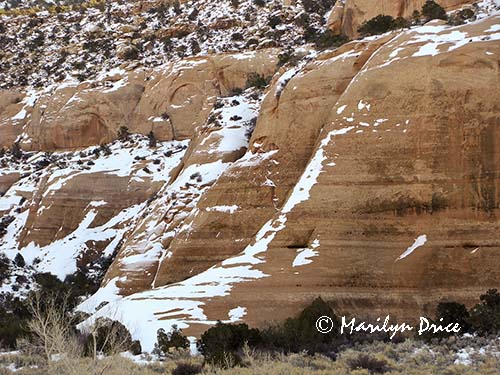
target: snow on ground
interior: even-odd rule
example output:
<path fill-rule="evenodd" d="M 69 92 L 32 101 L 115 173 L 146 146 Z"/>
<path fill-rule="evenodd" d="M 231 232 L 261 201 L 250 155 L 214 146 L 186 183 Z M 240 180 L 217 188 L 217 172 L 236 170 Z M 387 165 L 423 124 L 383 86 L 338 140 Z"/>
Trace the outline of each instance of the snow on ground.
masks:
<path fill-rule="evenodd" d="M 297 252 L 298 253 L 294 260 L 292 264 L 292 267 L 297 267 L 309 264 L 313 262 L 314 261 L 308 258 L 310 258 L 314 257 L 319 255 L 319 254 L 316 250 L 320 245 L 319 239 L 315 239 L 309 248 L 298 249 Z"/>
<path fill-rule="evenodd" d="M 418 248 L 424 245 L 427 241 L 427 237 L 424 233 L 424 235 L 419 236 L 411 246 L 402 254 L 396 259 L 396 262 L 405 258 L 411 254 Z"/>
<path fill-rule="evenodd" d="M 425 25 L 412 28 L 409 30 L 401 33 L 390 42 L 389 41 L 388 47 L 399 45 L 399 48 L 393 48 L 388 60 L 384 63 L 374 67 L 373 69 L 378 69 L 399 61 L 412 57 L 436 56 L 440 54 L 454 51 L 467 45 L 473 42 L 490 42 L 500 40 L 500 7 L 497 12 L 484 14 L 480 12 L 477 16 L 475 21 L 472 21 L 465 25 L 456 26 L 442 25 L 436 21 L 432 21 Z M 478 30 L 469 32 L 464 31 L 465 26 L 470 29 L 471 25 Z M 401 43 L 402 38 L 405 41 Z"/>
<path fill-rule="evenodd" d="M 59 152 L 51 154 L 37 153 L 25 153 L 23 162 L 14 160 L 8 153 L 1 159 L 5 167 L 2 173 L 12 173 L 16 171 L 24 173 L 23 177 L 10 188 L 0 199 L 0 210 L 12 219 L 0 241 L 1 249 L 12 261 L 19 252 L 28 265 L 28 272 L 49 272 L 63 279 L 77 270 L 77 259 L 87 251 L 89 243 L 104 241 L 108 242 L 102 256 L 111 256 L 126 232 L 130 230 L 147 206 L 146 202 L 127 207 L 103 224 L 98 226 L 92 225 L 100 210 L 108 206 L 106 201 L 90 201 L 85 209 L 83 219 L 77 228 L 67 235 L 45 246 L 40 246 L 32 242 L 19 249 L 20 240 L 30 213 L 37 203 L 25 198 L 37 193 L 46 198 L 50 205 L 52 195 L 59 191 L 64 185 L 77 176 L 98 173 L 110 174 L 129 178 L 130 184 L 134 181 L 155 182 L 167 182 L 173 169 L 179 164 L 187 147 L 187 141 L 158 142 L 157 148 L 149 147 L 147 137 L 133 135 L 129 141 L 121 142 L 117 141 L 109 145 L 107 149 L 100 147 L 92 147 L 76 152 Z M 11 283 L 5 282 L 0 291 L 12 291 Z M 40 216 L 48 207 L 40 206 L 35 213 Z"/>
<path fill-rule="evenodd" d="M 96 311 L 94 309 L 102 303 L 102 297 L 97 294 L 79 306 L 80 310 L 93 314 L 90 318 L 81 325 L 82 330 L 96 319 L 103 316 L 117 318 L 130 329 L 135 339 L 139 339 L 145 350 L 151 350 L 156 340 L 156 332 L 160 327 L 169 331 L 174 324 L 183 329 L 194 323 L 206 324 L 210 325 L 216 323 L 207 318 L 203 309 L 206 299 L 228 295 L 235 284 L 269 276 L 254 266 L 264 262 L 264 254 L 277 233 L 284 228 L 287 220 L 287 215 L 295 206 L 308 199 L 310 191 L 323 169 L 322 163 L 326 159 L 324 148 L 337 137 L 345 135 L 355 127 L 349 126 L 328 132 L 280 213 L 274 218 L 268 221 L 259 231 L 254 242 L 245 248 L 241 254 L 231 257 L 203 272 L 184 281 L 128 296 L 123 298 L 112 296 L 108 304 Z M 122 316 L 115 317 L 116 311 L 124 312 Z M 234 316 L 234 310 L 229 310 L 227 316 Z M 141 325 L 140 331 L 134 328 Z"/>

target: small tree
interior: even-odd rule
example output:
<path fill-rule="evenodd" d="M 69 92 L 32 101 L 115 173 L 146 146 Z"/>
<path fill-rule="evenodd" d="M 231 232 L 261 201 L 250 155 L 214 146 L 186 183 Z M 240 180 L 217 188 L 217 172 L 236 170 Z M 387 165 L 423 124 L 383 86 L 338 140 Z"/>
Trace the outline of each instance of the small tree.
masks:
<path fill-rule="evenodd" d="M 470 316 L 465 306 L 456 302 L 442 302 L 438 304 L 436 312 L 436 321 L 440 324 L 444 326 L 454 323 L 458 323 L 461 328 L 461 333 L 465 333 L 470 331 Z M 442 335 L 449 336 L 453 334 L 444 332 L 440 334 Z"/>
<path fill-rule="evenodd" d="M 139 354 L 141 350 L 140 345 L 137 341 L 133 341 L 130 333 L 126 327 L 122 323 L 106 318 L 98 318 L 90 328 L 90 331 L 85 342 L 85 355 L 91 356 L 95 361 L 99 353 L 110 355 L 129 350 L 136 352 L 133 354 Z"/>
<path fill-rule="evenodd" d="M 23 256 L 19 253 L 15 256 L 14 260 L 14 264 L 18 267 L 22 268 L 25 267 L 26 264 Z"/>
<path fill-rule="evenodd" d="M 161 354 L 165 354 L 169 353 L 173 349 L 189 349 L 189 340 L 182 334 L 182 330 L 178 329 L 178 328 L 175 324 L 171 331 L 167 333 L 162 328 L 157 331 L 157 342 L 155 345 L 155 351 Z"/>
<path fill-rule="evenodd" d="M 78 344 L 74 335 L 73 336 L 72 320 L 69 313 L 69 308 L 67 302 L 67 297 L 63 296 L 57 299 L 53 298 L 42 297 L 42 294 L 37 292 L 29 297 L 28 304 L 28 309 L 32 318 L 27 325 L 28 329 L 33 335 L 41 348 L 46 358 L 48 364 L 50 365 L 55 354 L 65 354 L 69 357 L 77 356 L 79 352 Z"/>
<path fill-rule="evenodd" d="M 15 159 L 21 159 L 23 155 L 22 149 L 21 148 L 19 144 L 19 142 L 15 142 L 12 146 L 10 150 L 10 151 L 12 155 Z"/>
<path fill-rule="evenodd" d="M 125 141 L 130 139 L 130 133 L 127 127 L 125 126 L 121 126 L 118 131 L 118 133 L 117 135 L 119 140 Z"/>
<path fill-rule="evenodd" d="M 432 0 L 427 0 L 425 4 L 423 5 L 421 14 L 428 20 L 437 19 L 447 20 L 447 16 L 446 12 L 439 4 Z"/>
<path fill-rule="evenodd" d="M 152 148 L 157 146 L 157 140 L 155 136 L 153 131 L 151 131 L 148 133 L 148 137 L 149 147 L 153 147 Z"/>
<path fill-rule="evenodd" d="M 472 309 L 470 313 L 471 317 L 470 319 L 472 328 L 472 330 L 482 335 L 493 334 L 498 334 L 500 331 L 500 295 L 496 289 L 490 289 L 484 294 L 480 296 L 481 302 Z"/>

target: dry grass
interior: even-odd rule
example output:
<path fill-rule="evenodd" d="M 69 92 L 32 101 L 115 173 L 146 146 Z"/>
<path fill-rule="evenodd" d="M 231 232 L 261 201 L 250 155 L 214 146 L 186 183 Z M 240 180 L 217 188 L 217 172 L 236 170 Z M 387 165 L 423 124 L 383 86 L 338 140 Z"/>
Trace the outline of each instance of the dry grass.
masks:
<path fill-rule="evenodd" d="M 309 356 L 304 353 L 287 355 L 262 353 L 248 349 L 244 349 L 242 366 L 225 370 L 204 366 L 202 374 L 207 375 L 365 375 L 381 373 L 392 375 L 424 375 L 435 374 L 458 375 L 497 375 L 500 368 L 500 343 L 498 339 L 493 340 L 474 338 L 472 339 L 462 339 L 443 345 L 432 344 L 424 345 L 420 342 L 409 340 L 402 343 L 379 343 L 365 344 L 342 351 L 336 361 L 321 355 Z M 171 374 L 178 364 L 187 362 L 197 365 L 202 365 L 203 357 L 190 357 L 183 353 L 174 353 L 161 362 L 150 362 L 146 364 L 138 364 L 119 355 L 105 358 L 95 361 L 90 358 L 64 359 L 51 363 L 50 367 L 45 366 L 46 361 L 40 356 L 20 354 L 0 355 L 0 375 L 12 373 L 4 367 L 14 363 L 17 368 L 24 367 L 15 374 L 28 375 L 48 374 L 69 375 L 85 374 L 94 375 L 104 374 L 109 375 L 138 374 L 142 375 Z M 468 365 L 456 364 L 457 352 L 464 349 L 471 353 L 467 358 L 472 362 Z M 38 368 L 28 368 L 28 366 L 38 366 Z M 481 348 L 485 348 L 485 352 L 481 352 Z"/>

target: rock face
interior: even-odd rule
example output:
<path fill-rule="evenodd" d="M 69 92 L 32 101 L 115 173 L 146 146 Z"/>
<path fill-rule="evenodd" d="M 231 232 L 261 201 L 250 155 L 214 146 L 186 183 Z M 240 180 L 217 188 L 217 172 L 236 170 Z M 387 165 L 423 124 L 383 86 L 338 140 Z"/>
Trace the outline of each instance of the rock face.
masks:
<path fill-rule="evenodd" d="M 494 41 L 470 43 L 456 50 L 446 44 L 436 45 L 441 54 L 428 55 L 412 42 L 422 37 L 417 31 L 401 35 L 381 47 L 355 78 L 334 107 L 332 121 L 325 129 L 313 157 L 285 206 L 273 219 L 266 238 L 272 237 L 256 268 L 268 276 L 253 282 L 237 284 L 229 296 L 210 302 L 204 311 L 213 311 L 208 320 L 220 315 L 224 306 L 250 306 L 246 320 L 254 324 L 265 324 L 263 317 L 279 319 L 290 315 L 316 295 L 329 296 L 340 313 L 356 311 L 357 316 L 385 316 L 388 312 L 402 319 L 416 320 L 415 311 L 432 314 L 436 302 L 444 298 L 472 304 L 481 292 L 497 284 L 500 274 L 494 266 L 499 260 L 499 206 L 500 198 L 499 105 L 493 93 L 499 91 L 498 70 L 499 43 Z M 459 28 L 469 39 L 479 41 L 483 32 L 493 25 L 484 21 L 481 25 Z M 307 188 L 316 177 L 315 183 L 302 201 L 300 186 Z M 318 161 L 322 171 L 315 177 L 313 168 Z M 301 255 L 309 254 L 311 263 L 301 262 Z M 301 203 L 289 210 L 295 200 Z"/>
<path fill-rule="evenodd" d="M 328 22 L 329 27 L 334 33 L 346 35 L 350 38 L 354 38 L 359 35 L 357 31 L 362 23 L 379 15 L 389 15 L 395 18 L 399 17 L 410 18 L 415 10 L 420 11 L 426 0 L 383 0 L 374 2 L 367 0 L 347 0 L 344 2 L 338 1 L 331 12 Z M 438 2 L 441 6 L 447 10 L 452 10 L 464 4 L 471 3 L 466 0 L 443 0 Z"/>
<path fill-rule="evenodd" d="M 415 312 L 432 314 L 435 304 L 444 298 L 471 304 L 481 292 L 498 284 L 500 273 L 494 266 L 499 260 L 499 185 L 500 156 L 496 146 L 499 140 L 498 73 L 498 45 L 493 26 L 500 20 L 493 18 L 450 30 L 440 26 L 430 26 L 369 42 L 351 43 L 333 55 L 325 54 L 275 81 L 264 100 L 247 155 L 228 168 L 200 200 L 189 226 L 193 230 L 179 233 L 168 245 L 170 255 L 161 259 L 152 290 L 133 294 L 117 303 L 123 310 L 132 311 L 151 299 L 157 300 L 158 322 L 151 327 L 189 322 L 188 333 L 199 334 L 206 328 L 206 323 L 226 318 L 232 308 L 245 307 L 244 320 L 256 326 L 291 316 L 316 296 L 321 295 L 333 302 L 338 312 L 364 316 L 392 315 L 408 321 L 416 320 Z M 214 207 L 226 207 L 237 204 L 232 214 L 210 211 Z M 95 316 L 108 314 L 103 308 Z"/>
<path fill-rule="evenodd" d="M 183 140 L 192 138 L 196 127 L 204 123 L 216 97 L 228 94 L 231 90 L 244 88 L 249 74 L 254 73 L 267 77 L 275 71 L 277 51 L 267 50 L 230 55 L 216 55 L 205 58 L 194 58 L 175 63 L 171 63 L 154 70 L 141 69 L 128 72 L 117 69 L 101 76 L 94 82 L 72 83 L 51 87 L 34 95 L 24 106 L 15 104 L 21 95 L 11 92 L 4 93 L 0 99 L 0 108 L 4 117 L 0 147 L 10 147 L 22 130 L 26 133 L 28 141 L 22 143 L 23 148 L 31 150 L 47 150 L 72 149 L 110 142 L 115 139 L 120 128 L 125 125 L 132 133 L 148 134 L 151 130 L 159 140 Z M 22 126 L 9 125 L 14 121 L 22 122 Z"/>
<path fill-rule="evenodd" d="M 90 146 L 83 150 L 27 153 L 25 157 L 2 156 L 0 211 L 11 220 L 0 246 L 11 258 L 20 251 L 36 270 L 53 272 L 61 277 L 104 256 L 114 259 L 98 292 L 78 307 L 91 314 L 116 318 L 117 311 L 123 312 L 122 319 L 142 342 L 144 350 L 152 350 L 154 331 L 176 324 L 195 336 L 217 321 L 244 321 L 257 326 L 292 316 L 319 294 L 334 305 L 337 312 L 364 317 L 392 316 L 411 322 L 423 313 L 431 313 L 440 300 L 448 299 L 470 304 L 486 289 L 498 286 L 500 251 L 500 145 L 499 14 L 495 14 L 456 28 L 434 23 L 401 32 L 351 42 L 335 50 L 309 54 L 295 65 L 277 66 L 276 49 L 182 60 L 161 70 L 113 71 L 94 83 L 68 84 L 25 95 L 6 94 L 0 118 L 19 118 L 0 126 L 8 135 L 15 128 L 25 148 L 47 150 Z M 114 138 L 118 128 L 125 125 L 133 132 L 148 134 L 152 129 L 159 141 L 135 135 L 130 139 L 97 146 Z M 253 87 L 242 91 L 251 72 L 274 77 L 264 93 Z M 375 15 L 386 9 L 382 1 Z M 346 1 L 347 6 L 368 4 Z"/>

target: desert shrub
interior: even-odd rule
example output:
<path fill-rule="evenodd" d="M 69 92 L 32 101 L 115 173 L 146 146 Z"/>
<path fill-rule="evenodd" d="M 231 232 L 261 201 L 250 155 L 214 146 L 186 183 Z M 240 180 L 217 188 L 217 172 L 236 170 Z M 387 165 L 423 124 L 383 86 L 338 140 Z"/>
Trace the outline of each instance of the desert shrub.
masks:
<path fill-rule="evenodd" d="M 309 43 L 314 43 L 318 48 L 322 49 L 340 46 L 348 41 L 347 37 L 340 35 L 335 35 L 332 31 L 328 29 L 323 31 L 320 31 L 312 27 L 307 27 L 304 34 L 305 41 Z"/>
<path fill-rule="evenodd" d="M 103 144 L 100 145 L 98 150 L 104 154 L 105 155 L 111 155 L 112 153 L 110 148 L 108 144 L 103 143 Z"/>
<path fill-rule="evenodd" d="M 386 15 L 377 15 L 377 16 L 367 21 L 363 22 L 363 24 L 358 28 L 358 32 L 363 36 L 382 34 L 389 31 L 396 29 L 396 23 L 393 17 Z"/>
<path fill-rule="evenodd" d="M 19 339 L 27 334 L 26 327 L 26 322 L 30 315 L 25 304 L 18 298 L 9 293 L 0 293 L 0 348 L 7 349 L 16 349 L 17 342 Z"/>
<path fill-rule="evenodd" d="M 5 216 L 3 216 L 0 220 L 0 238 L 2 238 L 7 232 L 7 227 L 13 222 L 15 218 L 13 216 L 7 215 Z"/>
<path fill-rule="evenodd" d="M 372 374 L 381 374 L 389 371 L 390 369 L 386 360 L 382 359 L 378 359 L 369 355 L 365 354 L 360 354 L 356 357 L 347 359 L 347 362 L 351 370 L 355 370 L 364 369 L 368 370 Z"/>
<path fill-rule="evenodd" d="M 282 19 L 280 15 L 276 14 L 274 15 L 269 16 L 268 21 L 268 25 L 272 28 L 274 28 L 282 23 Z"/>
<path fill-rule="evenodd" d="M 227 367 L 239 363 L 241 359 L 238 353 L 246 343 L 250 346 L 255 346 L 259 344 L 261 340 L 259 329 L 250 329 L 247 324 L 227 324 L 219 322 L 214 326 L 207 330 L 201 337 L 197 344 L 200 353 L 204 355 L 206 361 L 212 364 Z"/>
<path fill-rule="evenodd" d="M 201 373 L 202 369 L 202 366 L 198 364 L 193 364 L 185 362 L 183 362 L 178 364 L 176 368 L 172 371 L 172 375 L 195 375 Z"/>
<path fill-rule="evenodd" d="M 11 155 L 16 159 L 21 159 L 23 155 L 22 149 L 21 148 L 19 144 L 19 142 L 15 142 L 12 146 L 10 150 Z"/>
<path fill-rule="evenodd" d="M 421 14 L 428 20 L 438 19 L 447 20 L 447 16 L 446 12 L 439 4 L 432 0 L 427 0 L 424 5 L 423 5 Z"/>
<path fill-rule="evenodd" d="M 119 140 L 125 141 L 129 139 L 131 134 L 126 126 L 121 126 L 118 131 L 117 136 Z"/>
<path fill-rule="evenodd" d="M 246 84 L 246 88 L 254 87 L 258 89 L 262 89 L 264 88 L 270 83 L 271 77 L 265 77 L 262 75 L 256 73 L 252 73 L 248 76 Z"/>
<path fill-rule="evenodd" d="M 173 42 L 171 38 L 169 37 L 165 37 L 162 41 L 163 51 L 166 52 L 171 52 L 173 47 Z"/>
<path fill-rule="evenodd" d="M 25 267 L 26 264 L 24 258 L 21 254 L 21 253 L 16 254 L 16 255 L 14 259 L 14 263 L 17 267 L 21 267 L 21 268 Z"/>
<path fill-rule="evenodd" d="M 472 19 L 475 15 L 474 11 L 473 10 L 469 8 L 464 8 L 466 9 L 462 9 L 448 17 L 448 24 L 455 26 L 459 25 L 464 24 L 466 20 Z"/>
<path fill-rule="evenodd" d="M 149 147 L 153 147 L 152 148 L 156 147 L 157 143 L 157 140 L 153 131 L 150 131 L 148 134 L 148 141 Z"/>
<path fill-rule="evenodd" d="M 452 323 L 457 323 L 460 325 L 461 329 L 460 333 L 462 334 L 470 331 L 470 317 L 469 313 L 464 305 L 456 302 L 442 302 L 438 304 L 436 311 L 436 321 L 440 322 L 441 325 L 446 326 Z M 451 333 L 442 333 L 448 336 L 453 334 Z"/>
<path fill-rule="evenodd" d="M 333 310 L 328 304 L 318 297 L 295 318 L 289 318 L 282 323 L 268 328 L 262 331 L 263 346 L 269 349 L 287 352 L 295 352 L 306 351 L 311 354 L 317 352 L 328 353 L 335 349 L 335 344 L 339 338 L 338 334 L 340 323 Z M 332 330 L 328 333 L 324 334 L 319 332 L 316 327 L 316 321 L 323 316 L 331 317 L 333 324 Z"/>
<path fill-rule="evenodd" d="M 9 258 L 5 255 L 2 253 L 0 253 L 0 285 L 2 285 L 3 280 L 4 280 L 10 276 L 10 270 L 11 262 Z"/>
<path fill-rule="evenodd" d="M 500 294 L 497 289 L 491 289 L 479 297 L 481 302 L 471 309 L 470 314 L 471 329 L 481 335 L 496 334 L 500 333 Z"/>
<path fill-rule="evenodd" d="M 84 354 L 87 356 L 91 356 L 95 357 L 98 353 L 109 355 L 115 354 L 124 351 L 132 351 L 137 354 L 141 352 L 140 344 L 136 341 L 133 341 L 130 333 L 126 327 L 122 323 L 103 317 L 97 319 L 91 328 L 91 332 L 86 336 L 84 346 Z"/>
<path fill-rule="evenodd" d="M 322 15 L 324 14 L 332 8 L 335 3 L 335 0 L 302 0 L 302 4 L 304 8 L 305 11 L 309 13 L 316 13 Z"/>
<path fill-rule="evenodd" d="M 169 353 L 173 349 L 189 349 L 189 340 L 182 334 L 182 330 L 178 329 L 177 325 L 174 325 L 171 331 L 167 333 L 162 328 L 157 331 L 157 342 L 154 351 L 161 355 Z"/>
<path fill-rule="evenodd" d="M 253 72 L 248 75 L 246 83 L 246 88 L 254 87 L 258 89 L 262 89 L 266 87 L 269 83 L 270 81 L 270 77 L 265 77 L 255 72 Z"/>
<path fill-rule="evenodd" d="M 300 57 L 295 54 L 293 50 L 289 49 L 288 49 L 279 53 L 278 58 L 278 67 L 280 67 L 289 64 L 293 66 L 296 66 L 300 60 Z"/>

